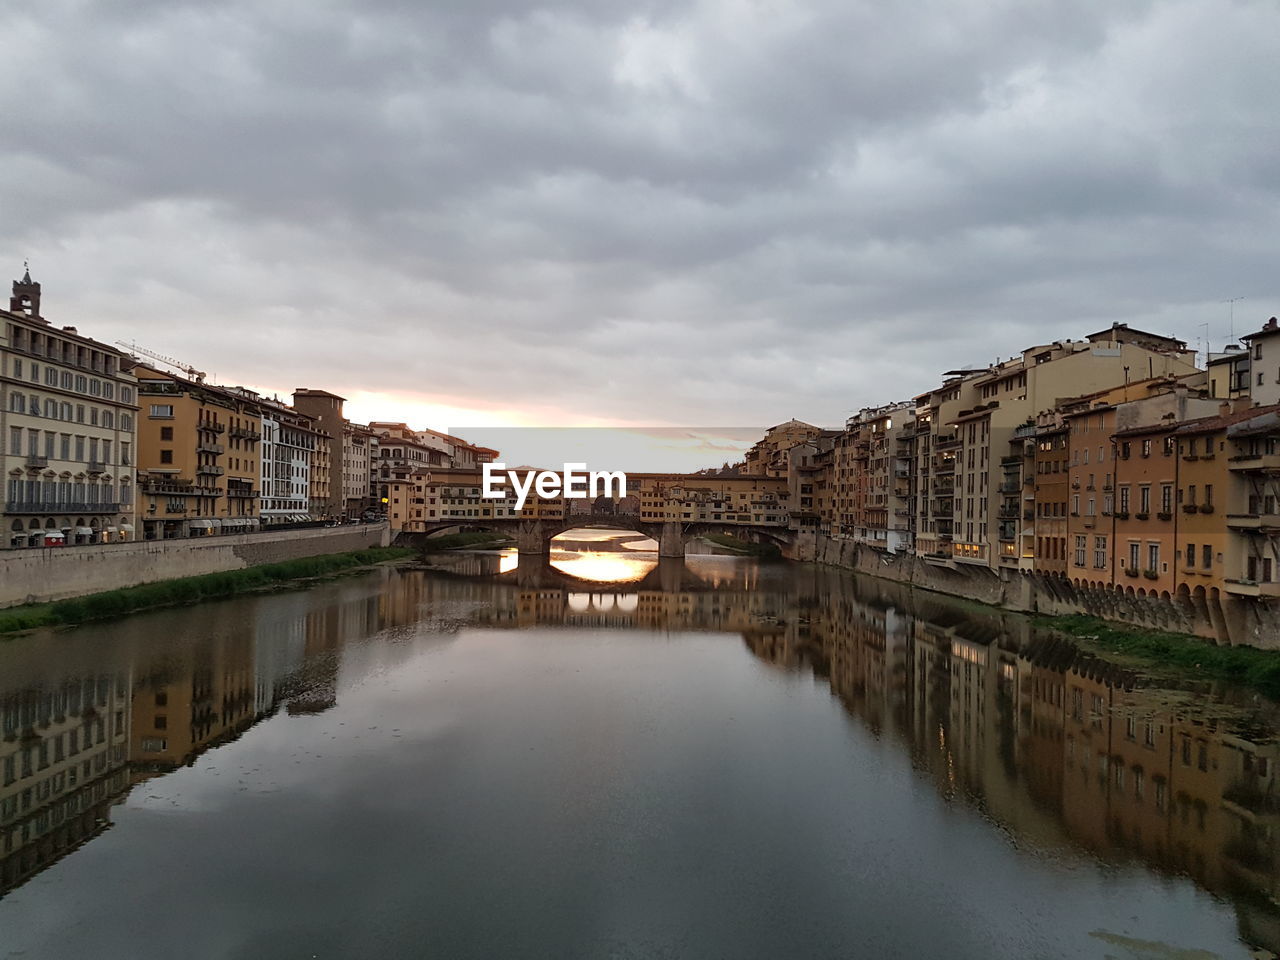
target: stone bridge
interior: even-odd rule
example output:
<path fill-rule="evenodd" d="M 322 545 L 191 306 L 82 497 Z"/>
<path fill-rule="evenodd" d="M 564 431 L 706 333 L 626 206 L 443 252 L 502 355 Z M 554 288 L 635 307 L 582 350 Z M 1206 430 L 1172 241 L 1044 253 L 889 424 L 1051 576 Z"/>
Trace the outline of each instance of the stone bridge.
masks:
<path fill-rule="evenodd" d="M 792 546 L 794 536 L 786 527 L 714 521 L 672 521 L 650 520 L 633 513 L 592 512 L 551 519 L 499 518 L 445 518 L 428 523 L 425 531 L 400 534 L 396 542 L 421 547 L 429 536 L 446 531 L 493 531 L 507 534 L 516 541 L 518 552 L 523 555 L 539 555 L 549 553 L 551 540 L 568 531 L 576 529 L 612 529 L 636 532 L 657 542 L 659 556 L 666 558 L 683 557 L 689 539 L 708 534 L 728 534 L 750 542 L 775 544 L 785 551 Z"/>

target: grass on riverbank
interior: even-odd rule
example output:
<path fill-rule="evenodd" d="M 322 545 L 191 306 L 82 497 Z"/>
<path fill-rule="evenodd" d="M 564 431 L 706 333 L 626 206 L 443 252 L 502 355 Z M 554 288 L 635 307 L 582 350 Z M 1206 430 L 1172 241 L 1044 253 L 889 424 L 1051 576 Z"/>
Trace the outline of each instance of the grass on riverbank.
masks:
<path fill-rule="evenodd" d="M 475 547 L 491 545 L 511 540 L 511 536 L 498 532 L 482 531 L 451 534 L 437 537 L 431 537 L 422 541 L 425 552 L 435 552 L 466 547 Z"/>
<path fill-rule="evenodd" d="M 0 610 L 0 634 L 48 626 L 67 625 L 114 617 L 152 608 L 186 604 L 238 594 L 280 583 L 341 572 L 383 561 L 411 557 L 416 551 L 406 548 L 370 548 L 364 550 L 310 557 L 198 576 L 157 582 L 48 603 L 34 604 Z"/>
<path fill-rule="evenodd" d="M 1206 679 L 1225 681 L 1250 687 L 1274 699 L 1280 699 L 1280 653 L 1247 646 L 1216 646 L 1199 637 L 1110 623 L 1099 618 L 1082 615 L 1036 618 L 1036 623 L 1092 643 L 1102 650 L 1184 672 Z"/>
<path fill-rule="evenodd" d="M 753 543 L 730 535 L 713 533 L 701 535 L 703 539 L 722 547 L 735 551 L 743 555 L 763 559 L 778 559 L 781 555 L 781 550 L 776 544 L 768 543 Z"/>

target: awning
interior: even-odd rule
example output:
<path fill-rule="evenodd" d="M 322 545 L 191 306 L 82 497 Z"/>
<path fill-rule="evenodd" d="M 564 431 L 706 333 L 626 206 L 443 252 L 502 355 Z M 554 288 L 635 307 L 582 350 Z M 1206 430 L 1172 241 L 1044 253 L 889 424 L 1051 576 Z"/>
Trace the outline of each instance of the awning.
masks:
<path fill-rule="evenodd" d="M 208 529 L 212 527 L 211 521 L 207 520 L 198 519 L 190 521 L 190 527 L 194 529 Z"/>
<path fill-rule="evenodd" d="M 126 532 L 130 533 L 134 532 L 134 525 L 129 523 L 119 525 L 119 530 L 122 532 Z"/>
<path fill-rule="evenodd" d="M 222 520 L 215 519 L 209 522 L 213 529 L 221 529 L 222 525 Z"/>
<path fill-rule="evenodd" d="M 34 531 L 33 534 L 39 536 L 44 539 L 59 540 L 64 540 L 65 536 L 61 532 L 49 530 L 43 531 Z"/>
<path fill-rule="evenodd" d="M 108 533 L 116 533 L 118 528 L 115 526 L 107 526 L 104 530 Z"/>
<path fill-rule="evenodd" d="M 75 529 L 76 535 L 83 536 L 92 536 L 95 532 L 92 528 L 82 526 Z"/>

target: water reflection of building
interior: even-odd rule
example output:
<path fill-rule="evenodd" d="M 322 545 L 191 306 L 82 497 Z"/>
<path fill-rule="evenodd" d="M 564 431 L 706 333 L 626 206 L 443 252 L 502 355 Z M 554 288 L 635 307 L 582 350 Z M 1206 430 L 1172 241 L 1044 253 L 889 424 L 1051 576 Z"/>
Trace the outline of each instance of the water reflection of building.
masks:
<path fill-rule="evenodd" d="M 108 807 L 122 796 L 128 786 L 129 699 L 130 687 L 128 676 L 100 673 L 66 678 L 49 690 L 34 687 L 0 692 L 0 855 L 0 896 L 106 828 Z"/>
<path fill-rule="evenodd" d="M 1277 830 L 1280 826 L 1280 792 L 1275 776 L 1280 746 L 1272 736 L 1280 714 L 1273 706 L 1239 705 L 1136 686 L 1134 674 L 1083 654 L 1070 642 L 1034 634 L 1024 620 L 996 614 L 958 614 L 933 600 L 837 575 L 813 590 L 804 624 L 773 643 L 752 646 L 753 652 L 781 666 L 804 666 L 827 681 L 843 704 L 880 735 L 900 739 L 946 795 L 965 796 L 1026 841 L 1082 847 L 1106 861 L 1136 858 L 1163 872 L 1188 875 L 1213 893 L 1236 897 L 1243 937 L 1274 951 L 1280 944 Z"/>
<path fill-rule="evenodd" d="M 243 631 L 202 640 L 179 659 L 167 661 L 159 671 L 140 678 L 132 692 L 132 756 L 135 778 L 185 765 L 210 747 L 240 734 L 259 717 L 254 711 L 257 700 L 253 638 Z"/>
<path fill-rule="evenodd" d="M 202 754 L 232 740 L 297 697 L 305 705 L 333 702 L 340 643 L 418 618 L 421 606 L 384 608 L 380 598 L 392 592 L 372 589 L 317 606 L 315 593 L 280 595 L 266 604 L 252 598 L 209 609 L 200 636 L 183 638 L 184 613 L 158 612 L 141 627 L 133 620 L 68 633 L 53 660 L 28 637 L 0 647 L 0 897 L 108 828 L 113 805 L 122 802 L 133 784 L 193 762 Z"/>

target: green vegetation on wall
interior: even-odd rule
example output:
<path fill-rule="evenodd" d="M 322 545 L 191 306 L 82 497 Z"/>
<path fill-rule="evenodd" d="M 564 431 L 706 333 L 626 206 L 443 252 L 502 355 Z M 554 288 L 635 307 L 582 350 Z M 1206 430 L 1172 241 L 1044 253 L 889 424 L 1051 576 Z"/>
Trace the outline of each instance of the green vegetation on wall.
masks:
<path fill-rule="evenodd" d="M 0 610 L 0 634 L 48 626 L 72 624 L 114 617 L 150 608 L 188 604 L 237 594 L 295 580 L 332 574 L 384 561 L 411 557 L 416 551 L 404 548 L 370 548 L 365 550 L 303 558 L 192 577 L 156 582 L 59 601 L 29 605 Z"/>

